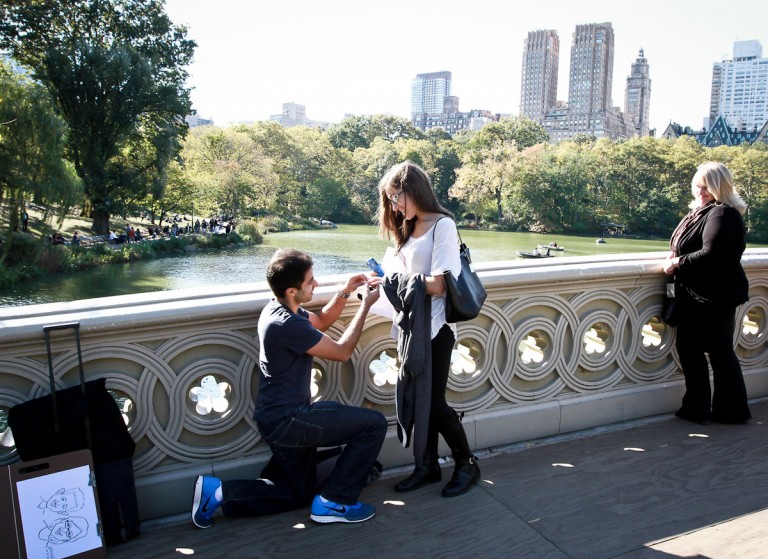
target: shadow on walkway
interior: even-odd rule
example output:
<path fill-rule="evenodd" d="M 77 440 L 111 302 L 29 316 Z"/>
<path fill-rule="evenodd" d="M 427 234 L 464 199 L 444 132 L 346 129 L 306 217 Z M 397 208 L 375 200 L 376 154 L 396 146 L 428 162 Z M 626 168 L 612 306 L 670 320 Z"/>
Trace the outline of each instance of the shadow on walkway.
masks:
<path fill-rule="evenodd" d="M 751 403 L 753 418 L 747 425 L 699 425 L 664 416 L 496 449 L 480 454 L 481 482 L 466 495 L 450 500 L 440 497 L 441 483 L 404 494 L 394 493 L 393 485 L 406 471 L 388 472 L 363 492 L 362 500 L 377 505 L 377 515 L 368 522 L 350 525 L 318 525 L 309 520 L 307 509 L 267 517 L 227 519 L 217 515 L 215 526 L 206 530 L 195 529 L 188 517 L 147 524 L 138 539 L 108 550 L 110 559 L 164 557 L 227 558 L 453 558 L 457 557 L 559 559 L 661 559 L 666 558 L 755 559 L 768 557 L 768 400 Z M 451 466 L 443 467 L 444 479 L 450 478 Z M 190 503 L 193 483 L 190 479 Z"/>

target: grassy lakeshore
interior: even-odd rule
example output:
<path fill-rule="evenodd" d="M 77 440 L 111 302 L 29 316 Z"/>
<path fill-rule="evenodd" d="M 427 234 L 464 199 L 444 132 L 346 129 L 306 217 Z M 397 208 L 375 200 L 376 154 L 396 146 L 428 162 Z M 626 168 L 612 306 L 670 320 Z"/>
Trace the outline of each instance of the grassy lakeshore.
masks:
<path fill-rule="evenodd" d="M 84 240 L 94 235 L 91 221 L 80 216 L 71 214 L 61 220 L 54 216 L 46 215 L 40 208 L 28 208 L 29 221 L 27 231 L 18 231 L 5 235 L 2 242 L 9 248 L 0 269 L 0 288 L 7 288 L 29 279 L 51 274 L 91 269 L 103 265 L 152 259 L 160 256 L 181 254 L 200 250 L 230 248 L 261 242 L 261 235 L 249 224 L 242 228 L 248 232 L 243 234 L 233 232 L 220 234 L 196 233 L 175 236 L 163 234 L 149 236 L 148 229 L 151 225 L 154 229 L 160 225 L 143 219 L 116 219 L 111 222 L 111 230 L 117 233 L 125 232 L 129 226 L 141 232 L 145 239 L 141 242 L 116 244 L 101 242 L 93 244 Z M 68 244 L 76 231 L 83 241 L 83 245 Z M 55 234 L 60 234 L 67 244 L 53 244 L 50 239 Z M 193 223 L 191 216 L 184 216 L 178 225 L 182 228 Z M 8 215 L 4 212 L 0 226 L 8 230 Z"/>

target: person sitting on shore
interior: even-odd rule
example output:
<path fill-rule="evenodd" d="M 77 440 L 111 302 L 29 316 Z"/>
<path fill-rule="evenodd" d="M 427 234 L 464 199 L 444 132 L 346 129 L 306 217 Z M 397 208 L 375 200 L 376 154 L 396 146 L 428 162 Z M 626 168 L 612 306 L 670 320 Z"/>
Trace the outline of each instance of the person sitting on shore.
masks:
<path fill-rule="evenodd" d="M 70 244 L 75 245 L 79 245 L 80 243 L 80 239 L 79 235 L 77 231 L 75 231 L 71 239 Z"/>

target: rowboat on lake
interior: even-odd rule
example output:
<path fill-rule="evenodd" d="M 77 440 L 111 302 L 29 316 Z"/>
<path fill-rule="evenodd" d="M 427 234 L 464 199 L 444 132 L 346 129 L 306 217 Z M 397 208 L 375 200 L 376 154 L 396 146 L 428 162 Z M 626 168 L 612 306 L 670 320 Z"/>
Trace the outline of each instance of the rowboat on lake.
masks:
<path fill-rule="evenodd" d="M 556 245 L 545 245 L 539 244 L 536 246 L 540 249 L 549 249 L 553 251 L 565 251 L 564 247 Z"/>

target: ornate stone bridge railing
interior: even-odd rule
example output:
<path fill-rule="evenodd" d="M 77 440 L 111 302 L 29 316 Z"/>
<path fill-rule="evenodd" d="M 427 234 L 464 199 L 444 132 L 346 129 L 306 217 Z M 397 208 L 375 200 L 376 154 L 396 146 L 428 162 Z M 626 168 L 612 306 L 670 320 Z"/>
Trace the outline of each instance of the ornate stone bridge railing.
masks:
<path fill-rule="evenodd" d="M 269 452 L 256 433 L 251 416 L 258 387 L 256 325 L 260 311 L 270 296 L 265 282 L 233 286 L 125 296 L 0 310 L 0 464 L 19 460 L 4 417 L 12 405 L 48 393 L 47 366 L 42 326 L 73 321 L 80 322 L 86 378 L 106 377 L 137 443 L 134 463 L 142 517 L 151 518 L 188 510 L 193 477 L 210 471 L 224 477 L 256 477 Z M 678 407 L 684 386 L 673 347 L 674 331 L 659 321 L 665 278 L 659 271 L 660 253 L 485 263 L 477 266 L 490 294 L 480 318 L 460 326 L 449 383 L 449 400 L 462 413 L 472 447 L 482 449 L 672 411 Z M 344 364 L 317 360 L 313 382 L 316 397 L 378 408 L 394 422 L 394 383 L 397 367 L 389 319 L 371 315 L 353 358 Z M 739 309 L 734 342 L 743 365 L 750 398 L 768 395 L 768 249 L 750 249 L 742 261 L 750 279 L 750 301 Z M 63 387 L 77 384 L 77 362 L 74 344 L 65 333 L 55 331 L 52 345 L 58 384 Z M 410 449 L 401 449 L 392 427 L 380 459 L 388 467 L 412 463 Z M 340 284 L 340 277 L 324 277 L 312 305 L 323 305 Z M 338 336 L 352 315 L 356 304 L 350 302 L 332 336 Z"/>

